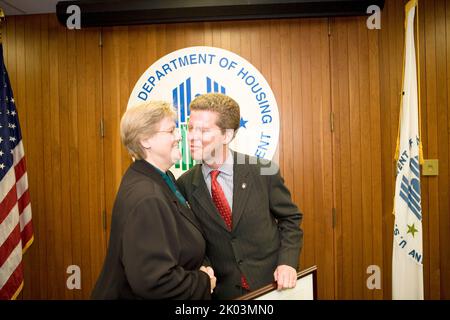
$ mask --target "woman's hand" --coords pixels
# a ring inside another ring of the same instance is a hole
[[[211,294],[216,286],[216,282],[217,280],[215,276],[214,277],[214,272],[212,268],[208,266],[209,267],[202,266],[201,265],[200,270],[206,273],[210,278],[211,290]]]

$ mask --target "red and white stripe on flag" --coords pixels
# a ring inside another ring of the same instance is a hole
[[[13,164],[1,181],[0,188],[0,291],[0,299],[15,299],[20,292],[23,286],[23,277],[22,256],[25,251],[31,244],[33,240],[33,232],[31,216],[31,208],[24,151],[22,141],[20,141],[12,151],[14,161]]]

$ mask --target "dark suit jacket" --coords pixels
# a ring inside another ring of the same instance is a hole
[[[203,229],[207,243],[206,254],[215,272],[217,279],[217,286],[214,292],[214,297],[221,299],[229,299],[237,297],[245,293],[240,285],[241,274],[245,274],[251,290],[257,289],[274,281],[273,273],[278,265],[287,265],[297,268],[298,264],[298,259],[302,245],[303,233],[300,227],[302,215],[296,205],[292,202],[289,190],[286,188],[277,166],[275,175],[261,175],[260,171],[263,166],[256,158],[251,158],[254,164],[249,164],[250,158],[245,155],[245,164],[236,164],[236,157],[244,158],[243,154],[233,153],[235,158],[233,170],[233,187],[232,232],[228,231],[225,223],[215,207],[203,177],[201,165],[197,165],[180,177],[177,182],[181,191],[189,202]]]
[[[92,299],[203,299],[210,298],[210,280],[207,274],[199,270],[204,258],[205,248],[205,242],[198,223],[190,210],[179,203],[176,197],[153,166],[143,160],[139,160],[130,165],[123,178],[115,202],[112,215],[111,231],[108,251],[103,268],[92,294]]]

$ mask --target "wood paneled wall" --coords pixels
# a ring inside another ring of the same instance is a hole
[[[424,267],[425,289],[430,299],[450,299],[450,252],[449,248],[450,240],[450,178],[449,167],[450,145],[450,118],[449,114],[450,82],[450,3],[446,1],[422,1],[422,7],[419,11],[420,23],[420,51],[422,126],[422,138],[424,150],[424,157],[428,159],[439,159],[439,176],[423,177],[422,194],[423,223],[424,235]]]
[[[379,48],[378,43],[379,31],[367,29],[364,18],[343,18],[334,20],[331,25],[332,103],[336,129],[334,134],[333,147],[336,219],[335,239],[336,247],[336,270],[338,281],[336,292],[337,297],[344,299],[360,298],[369,299],[383,297],[383,290],[369,290],[366,284],[367,268],[372,265],[381,267],[383,262],[382,205],[381,173],[380,100],[380,91]]]
[[[402,68],[404,44],[404,1],[387,1],[382,14],[381,31],[366,30],[364,18],[345,18],[333,19],[331,31],[332,91],[332,105],[336,121],[333,155],[334,162],[336,207],[338,215],[336,231],[336,264],[337,276],[336,297],[346,299],[391,298],[391,282],[392,228],[395,219],[392,214],[395,179],[395,164],[393,160],[396,146],[402,78]],[[439,177],[421,177],[424,242],[424,269],[425,297],[432,299],[449,299],[450,268],[448,244],[450,239],[449,158],[449,143],[450,127],[449,108],[450,4],[446,1],[419,1],[419,46],[422,117],[422,138],[425,159],[439,159]],[[365,283],[368,276],[365,269],[373,264],[381,267],[383,281],[381,290],[368,290]]]
[[[121,145],[118,133],[118,124],[127,104],[130,93],[135,83],[146,68],[162,56],[175,50],[190,46],[201,45],[220,47],[235,52],[249,61],[262,72],[277,97],[281,121],[280,164],[285,176],[286,182],[292,191],[294,200],[305,213],[303,228],[310,231],[305,233],[305,244],[300,263],[303,268],[316,264],[324,271],[319,274],[319,290],[324,297],[334,297],[333,238],[331,213],[332,203],[332,185],[328,182],[332,177],[331,156],[331,134],[329,120],[330,106],[329,56],[328,23],[327,19],[310,20],[297,20],[236,22],[107,28],[103,30],[104,70],[104,80],[105,122],[112,125],[106,130],[105,147],[106,154],[118,154],[106,163],[106,172],[112,173],[105,177],[107,192],[107,211],[110,215],[113,198],[122,174],[130,162],[129,157]]]
[[[102,226],[101,213],[104,205],[103,152],[98,127],[102,112],[101,51],[98,45],[98,31],[89,29],[78,32],[68,32],[58,24],[55,17],[46,15],[8,18],[4,53],[19,114],[25,150],[32,207],[35,238],[34,242],[27,252],[24,261],[25,271],[24,298],[41,299],[58,299],[87,298],[96,279],[105,254],[106,243]],[[75,264],[81,268],[81,290],[68,290],[66,286],[67,268]]]
[[[24,298],[45,299],[87,298],[100,270],[105,253],[113,201],[122,175],[131,160],[120,143],[118,125],[134,84],[147,67],[167,53],[188,46],[198,45],[217,46],[237,53],[257,67],[271,86],[277,100],[281,119],[280,156],[279,160],[283,174],[296,202],[304,213],[305,244],[300,263],[303,268],[317,263],[319,297],[329,299],[390,299],[393,215],[392,206],[395,167],[393,160],[397,132],[402,70],[403,40],[403,0],[388,0],[382,14],[381,30],[367,30],[365,18],[302,19],[179,24],[85,29],[80,31],[69,31],[58,24],[52,15],[8,17],[4,38],[5,56],[20,116],[27,159],[36,240],[26,255]],[[422,177],[422,201],[424,214],[425,294],[427,298],[450,298],[450,267],[449,158],[450,30],[450,5],[443,0],[426,0],[420,10],[420,35],[422,128],[425,158],[439,158],[439,177]],[[70,265],[81,266],[82,290],[66,289],[67,269]],[[382,286],[380,290],[367,290],[367,267],[371,265],[381,266]],[[101,118],[104,122],[105,134],[103,139],[98,132]],[[102,226],[102,210],[107,212],[107,229]],[[333,227],[332,208],[336,209],[336,222]],[[331,113],[334,120],[334,132],[330,127]]]

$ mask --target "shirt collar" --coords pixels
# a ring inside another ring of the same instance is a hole
[[[165,172],[164,172],[149,162],[148,163],[161,175],[165,175]]]
[[[224,174],[231,176],[233,175],[233,168],[234,162],[233,155],[230,149],[228,149],[228,155],[225,161],[217,170]],[[203,174],[205,178],[209,175],[211,171],[216,170],[203,163],[201,167],[202,169]]]

